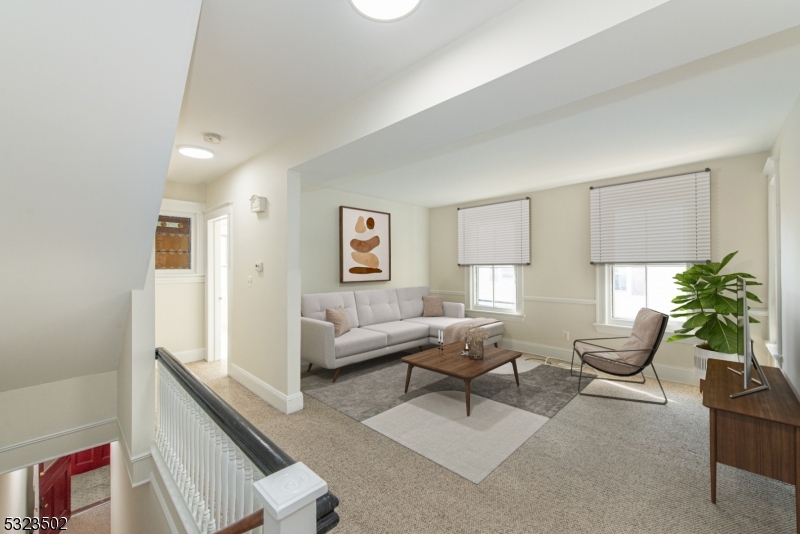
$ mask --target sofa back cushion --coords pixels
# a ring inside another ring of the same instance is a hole
[[[396,289],[383,289],[379,290],[358,291],[354,292],[359,326],[365,326],[401,320],[401,316]]]
[[[326,321],[326,309],[335,309],[341,306],[346,312],[352,328],[359,327],[358,315],[354,296],[354,292],[337,292],[335,293],[324,293],[303,295],[301,301],[301,314],[303,317]]]
[[[400,288],[396,290],[399,307],[402,321],[410,318],[421,317],[423,313],[423,305],[422,296],[429,296],[430,292],[427,286],[422,287]]]

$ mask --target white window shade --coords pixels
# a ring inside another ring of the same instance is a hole
[[[530,265],[530,198],[467,208],[458,209],[458,265]]]
[[[708,169],[702,172],[596,188],[591,189],[591,262],[596,264],[617,263],[701,263],[710,261],[711,253],[710,212],[710,173]]]

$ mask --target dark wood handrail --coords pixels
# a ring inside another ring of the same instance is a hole
[[[251,461],[254,465],[266,475],[275,473],[297,462],[292,458],[205,384],[201,381],[173,355],[166,348],[156,348],[155,357],[196,402],[217,424]],[[339,515],[334,511],[340,502],[336,496],[328,492],[316,500],[317,534],[324,534],[334,528],[339,522]]]
[[[259,510],[232,524],[216,532],[215,534],[243,534],[247,532],[263,525],[264,521],[263,510]]]

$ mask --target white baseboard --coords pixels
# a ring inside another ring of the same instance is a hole
[[[288,396],[273,387],[245,370],[230,362],[228,364],[228,375],[261,398],[285,414],[295,413],[303,408],[303,396],[301,392],[296,393]]]
[[[199,348],[185,351],[177,352],[172,353],[177,359],[183,363],[187,363],[204,360],[206,359],[206,355],[207,353],[206,348]]]
[[[499,345],[503,348],[560,360],[568,362],[572,361],[572,350],[541,344],[515,340],[508,338],[503,338]],[[692,367],[682,367],[660,364],[656,364],[655,366],[661,379],[690,385],[697,386],[699,381],[695,375]],[[648,367],[644,374],[649,377],[653,377],[652,369]]]

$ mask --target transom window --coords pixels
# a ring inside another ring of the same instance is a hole
[[[688,268],[688,264],[615,264],[610,266],[611,277],[609,281],[611,297],[611,318],[616,321],[633,321],[641,308],[646,307],[669,315],[671,310],[678,306],[670,302],[680,293],[673,277]]]
[[[491,308],[509,311],[515,311],[517,307],[517,281],[515,265],[504,265],[492,266],[479,265],[473,267],[473,278],[474,284],[473,293],[473,307],[480,308]]]

